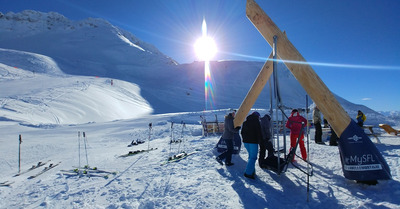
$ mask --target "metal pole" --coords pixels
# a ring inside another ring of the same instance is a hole
[[[278,154],[277,161],[278,174],[279,176],[281,172],[280,169],[280,156],[279,129],[279,117],[277,109],[280,101],[279,100],[278,86],[277,69],[277,60],[276,62],[277,56],[277,36],[274,36],[273,49],[273,68],[274,88],[274,93],[276,105],[276,126],[277,132],[276,130],[277,136],[277,156]]]
[[[308,95],[306,95],[306,110],[307,126],[307,133],[306,131],[307,137],[307,150],[308,156],[306,160],[309,162],[310,157],[309,146],[309,128],[310,126],[308,124],[309,116],[308,112],[309,114]],[[308,173],[309,171],[309,163],[307,163],[307,202],[309,202],[309,190],[310,192],[309,177]]]

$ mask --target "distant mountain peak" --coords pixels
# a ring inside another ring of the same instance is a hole
[[[75,21],[71,20],[60,14],[55,12],[50,12],[46,13],[32,10],[26,10],[18,13],[9,12],[5,14],[0,13],[0,32],[2,35],[0,38],[0,47],[26,51],[42,54],[51,57],[56,55],[48,52],[46,44],[51,40],[53,45],[57,45],[62,51],[64,47],[71,48],[75,47],[77,52],[82,47],[88,47],[92,48],[108,46],[112,50],[127,51],[127,56],[138,61],[138,65],[143,65],[139,59],[149,63],[159,65],[163,63],[167,65],[178,65],[176,61],[165,55],[154,46],[141,40],[129,32],[111,24],[107,21],[99,18],[88,18],[83,20]],[[128,47],[133,47],[140,51],[133,54],[128,53],[133,51]],[[127,48],[119,47],[125,43]],[[19,42],[18,44],[8,43],[14,41]],[[99,53],[95,50],[95,51],[90,53]],[[64,46],[66,42],[68,45]]]

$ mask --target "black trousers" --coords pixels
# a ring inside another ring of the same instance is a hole
[[[318,122],[314,124],[315,128],[315,140],[316,144],[318,142],[322,142],[322,129],[321,124],[322,123]]]
[[[224,139],[225,142],[227,146],[227,150],[220,154],[218,157],[219,158],[222,160],[225,159],[225,163],[231,163],[232,155],[234,147],[233,146],[233,139]]]
[[[268,157],[274,156],[274,150],[273,145],[269,138],[265,139],[263,139],[259,144],[260,151],[259,152],[259,161],[260,167],[261,165],[265,159],[266,154],[266,150],[268,150]]]

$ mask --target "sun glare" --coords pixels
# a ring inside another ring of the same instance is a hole
[[[205,36],[198,38],[194,46],[196,53],[197,57],[201,60],[204,61],[208,61],[214,57],[217,51],[217,48],[215,42],[211,37]]]
[[[217,52],[217,48],[214,39],[208,36],[207,33],[207,27],[205,19],[203,19],[202,28],[202,37],[198,38],[194,45],[194,47],[197,57],[202,61],[209,61],[214,57]]]

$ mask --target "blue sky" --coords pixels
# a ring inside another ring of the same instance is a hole
[[[341,0],[331,1],[309,0],[255,0],[273,20],[281,30],[285,30],[289,39],[308,62],[312,63],[313,68],[332,92],[354,103],[365,105],[377,111],[400,110],[400,11],[400,0]],[[105,19],[111,23],[129,31],[139,38],[156,46],[160,51],[181,63],[190,63],[196,60],[193,45],[197,38],[201,36],[201,26],[203,18],[207,20],[208,34],[214,38],[219,51],[214,59],[221,60],[237,60],[264,61],[272,50],[245,15],[245,0],[136,0],[95,0],[0,0],[0,11],[4,13],[11,11],[16,12],[29,9],[45,12],[55,11],[73,20],[81,20],[90,17],[95,17]]]

